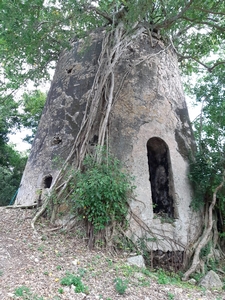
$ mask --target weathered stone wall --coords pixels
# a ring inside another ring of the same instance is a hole
[[[192,193],[187,176],[188,168],[188,153],[194,149],[194,142],[177,64],[176,56],[171,49],[165,47],[160,41],[155,41],[156,45],[152,49],[147,35],[142,35],[140,38],[131,43],[122,56],[120,61],[115,70],[115,95],[118,91],[118,97],[115,103],[110,117],[109,130],[109,143],[112,151],[125,165],[131,174],[135,176],[136,194],[135,199],[130,204],[132,210],[131,227],[128,234],[135,239],[145,236],[148,230],[147,237],[152,239],[151,246],[153,250],[159,249],[172,251],[183,250],[189,241],[198,235],[201,220],[199,215],[193,213],[190,208]],[[96,34],[90,47],[82,49],[82,43],[78,41],[74,43],[72,50],[61,55],[43,113],[22,180],[22,184],[15,204],[31,204],[37,201],[37,191],[46,188],[45,178],[52,177],[53,182],[57,174],[58,165],[66,158],[77,134],[81,123],[87,94],[91,87],[97,68],[97,62],[101,49],[101,41]],[[161,179],[164,183],[150,184],[155,179],[150,176],[151,165],[149,161],[151,154],[148,149],[155,149],[156,164],[153,174],[163,168]],[[163,198],[162,202],[166,203],[162,212],[156,210],[157,205],[152,197],[155,187],[160,191],[154,191],[156,195]],[[167,185],[167,193],[161,188],[162,184]],[[159,153],[163,151],[163,147],[166,149],[166,154]],[[157,149],[157,143],[164,146]],[[169,204],[171,213],[167,212]]]
[[[60,57],[42,115],[35,138],[32,145],[31,151],[22,179],[21,184],[15,204],[22,205],[29,205],[37,203],[40,189],[45,193],[45,178],[51,176],[53,181],[56,177],[60,167],[66,159],[74,142],[74,140],[79,130],[85,107],[86,97],[87,93],[91,87],[97,68],[97,60],[101,50],[101,40],[93,39],[93,43],[87,49],[79,42],[74,42],[72,51],[63,53]]]
[[[153,50],[150,46],[147,36],[143,35],[140,40],[130,45],[115,73],[119,75],[117,81],[121,82],[123,75],[133,62],[148,57],[143,62],[132,68],[124,83],[118,99],[115,105],[110,124],[110,133],[111,147],[116,155],[123,161],[135,177],[136,191],[136,201],[131,201],[132,212],[139,218],[132,218],[130,234],[136,239],[145,235],[147,229],[153,233],[147,236],[152,238],[157,237],[157,241],[153,245],[153,249],[174,250],[181,250],[195,235],[201,227],[199,215],[193,213],[190,207],[192,192],[188,178],[188,156],[195,146],[177,63],[176,57],[171,49],[166,49],[159,43]],[[171,171],[171,180],[173,187],[173,193],[174,219],[170,219],[166,214],[154,214],[151,186],[149,179],[149,170],[147,152],[147,141],[154,137],[162,139],[168,146],[170,155]]]

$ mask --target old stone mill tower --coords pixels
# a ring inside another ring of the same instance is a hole
[[[154,251],[183,251],[187,245],[197,237],[201,220],[190,208],[192,192],[187,176],[188,170],[188,157],[194,146],[193,137],[179,73],[176,56],[171,48],[165,46],[159,41],[155,40],[152,46],[147,35],[143,34],[129,45],[115,68],[115,95],[116,99],[110,117],[108,127],[108,141],[111,151],[123,162],[130,174],[134,175],[136,188],[134,200],[130,203],[132,211],[128,235],[136,239],[147,236]],[[84,47],[82,41],[73,42],[72,49],[61,54],[42,115],[38,129],[24,173],[15,205],[31,205],[37,202],[39,189],[46,190],[50,188],[58,172],[57,166],[54,162],[56,158],[61,161],[65,160],[79,130],[83,115],[87,95],[91,88],[95,76],[102,45],[102,41],[98,34],[93,34],[90,45]],[[99,139],[96,131],[89,142],[93,145]]]

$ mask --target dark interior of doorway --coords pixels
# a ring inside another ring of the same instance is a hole
[[[48,177],[47,175],[44,179],[43,186],[45,188],[50,188],[52,183],[52,176],[50,175]]]
[[[171,165],[170,158],[169,149],[166,143],[162,139],[157,137],[153,137],[148,140],[147,145],[147,150],[149,173],[149,178],[151,187],[153,206],[153,212],[159,214],[166,215],[171,218],[174,218],[173,193],[173,189],[172,182],[173,184]]]

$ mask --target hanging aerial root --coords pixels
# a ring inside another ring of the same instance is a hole
[[[208,222],[206,230],[203,233],[202,238],[201,236],[195,250],[193,260],[190,268],[185,272],[183,278],[181,279],[185,281],[188,280],[190,275],[194,273],[200,264],[200,251],[205,247],[209,240],[212,232],[213,224],[213,210],[216,203],[217,194],[219,190],[223,187],[225,180],[225,172],[224,170],[223,178],[221,182],[216,188],[213,194],[212,202],[209,207],[208,214]]]
[[[65,198],[65,192],[69,186],[73,176],[68,176],[68,175],[72,166],[76,170],[80,170],[83,161],[89,149],[89,142],[93,134],[93,130],[97,119],[99,123],[98,146],[102,146],[105,144],[107,133],[107,128],[111,111],[115,101],[118,97],[120,90],[115,91],[115,81],[114,76],[115,68],[118,64],[121,57],[131,43],[146,30],[144,27],[140,27],[136,24],[128,31],[124,28],[123,24],[118,24],[117,28],[113,28],[111,32],[106,32],[102,42],[102,49],[98,61],[98,68],[91,88],[87,95],[86,106],[80,128],[70,152],[66,160],[55,179],[49,191],[51,194],[54,193],[55,203],[62,203]],[[43,214],[50,202],[49,197],[46,197],[43,205],[32,221],[32,228],[35,228],[35,223],[42,214]],[[166,50],[165,49],[155,54],[137,60],[133,65],[135,66]],[[101,155],[97,154],[95,158],[100,164],[101,161]],[[56,206],[51,218],[53,222],[55,218]],[[123,86],[120,83],[119,89]]]

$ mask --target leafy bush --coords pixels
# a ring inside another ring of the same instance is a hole
[[[0,158],[0,184],[1,182],[0,189],[0,206],[5,206],[10,204],[10,202],[18,189],[27,158],[21,155],[18,151],[14,150],[11,146],[5,145],[4,148],[5,154],[3,155],[2,149],[0,146],[0,156],[5,156],[5,161],[4,161]]]
[[[26,294],[30,294],[30,289],[28,287],[24,286],[19,286],[21,287],[16,288],[14,294],[16,295],[14,296],[21,297],[22,297]]]
[[[167,274],[166,274],[164,270],[160,269],[158,272],[158,283],[161,284],[166,284],[170,283],[170,279]]]
[[[75,287],[75,292],[78,293],[83,293],[87,292],[87,287],[82,283],[81,278],[80,276],[76,276],[73,274],[67,273],[67,274],[63,279],[62,277],[61,284],[64,285],[69,286],[74,285]]]
[[[127,282],[128,284],[127,280],[122,280],[121,278],[117,278],[114,280],[115,284],[115,288],[118,294],[123,295],[125,292],[127,288]]]
[[[170,292],[169,291],[167,295],[169,300],[173,300],[175,296],[173,296],[175,295]]]
[[[132,178],[127,173],[123,171],[119,160],[111,155],[107,155],[103,150],[101,150],[102,159],[101,163],[96,162],[92,156],[87,156],[83,164],[84,169],[83,172],[78,172],[75,176],[75,188],[72,196],[73,210],[78,211],[81,218],[86,219],[94,226],[94,230],[97,231],[104,229],[108,225],[115,221],[118,222],[125,222],[128,209],[128,199],[134,188],[132,184]]]
[[[211,153],[208,149],[204,148],[204,151],[201,150],[196,153],[194,161],[191,162],[190,167],[190,172],[189,177],[193,184],[195,192],[195,196],[192,202],[192,207],[196,210],[202,207],[206,202],[211,202],[213,193],[216,187],[221,183],[224,165],[224,159],[220,152],[216,153],[211,150]],[[224,211],[224,199],[225,201],[224,193],[224,189],[222,189],[217,193],[218,205],[221,205],[220,209]]]
[[[212,74],[206,73],[198,79],[195,86],[192,91],[193,95],[195,95],[197,101],[202,107],[200,115],[193,121],[194,131],[197,147],[197,152],[194,159],[191,164],[190,169],[190,178],[194,186],[195,194],[192,204],[194,208],[198,209],[207,203],[211,203],[214,190],[223,180],[225,165],[225,142],[224,138],[225,130],[225,122],[224,113],[225,103],[224,99],[225,95],[225,85],[224,76],[225,72],[223,66],[218,66]],[[213,208],[216,210],[215,215],[219,216],[218,224],[220,223],[219,231],[223,232],[223,225],[225,217],[225,186],[217,192],[216,206]]]

